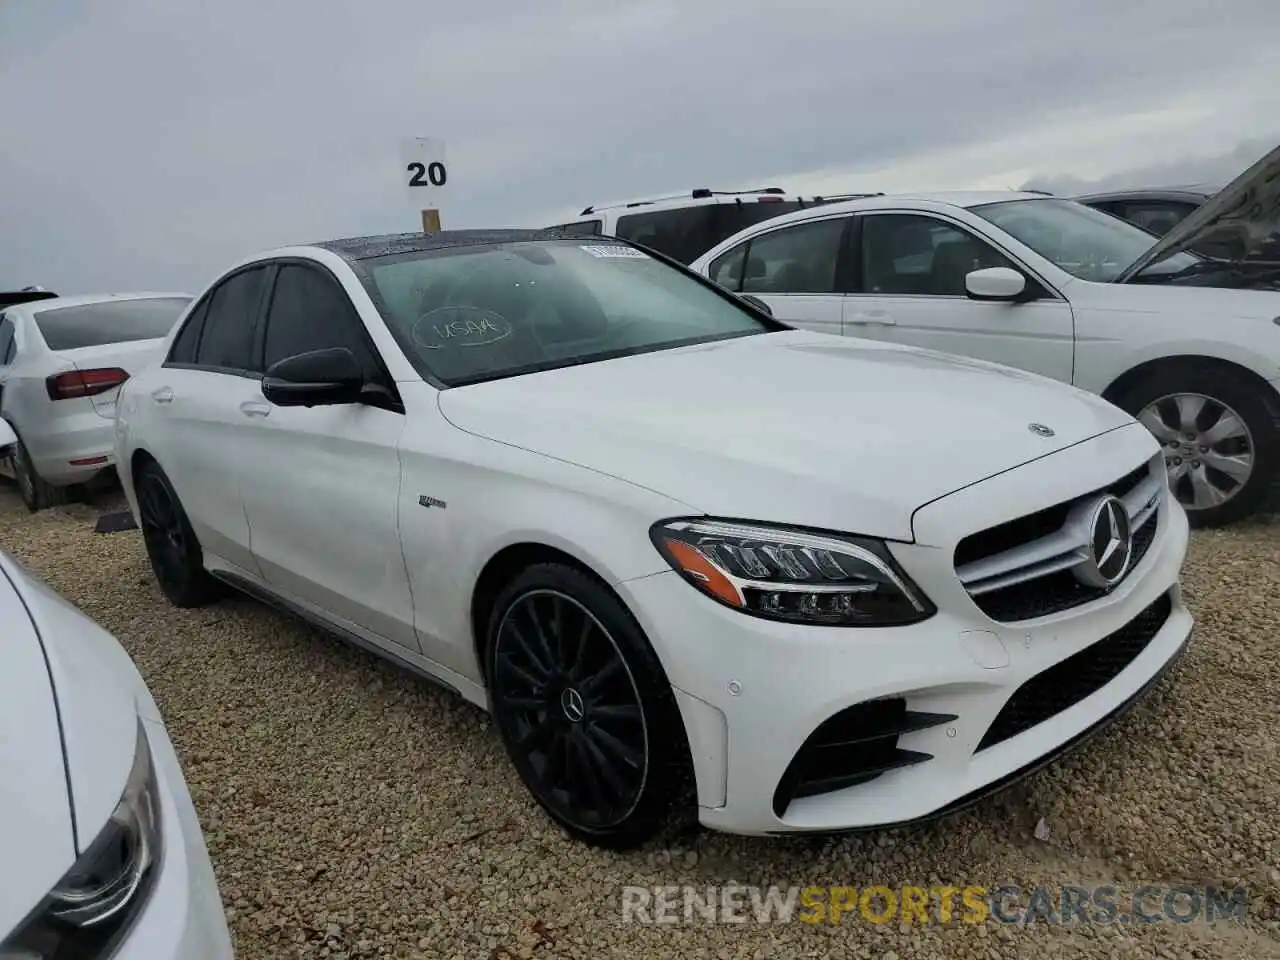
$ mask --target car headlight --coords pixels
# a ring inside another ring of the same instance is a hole
[[[132,767],[121,799],[99,834],[30,915],[0,945],[0,960],[84,960],[109,956],[143,907],[153,886],[161,854],[161,811],[151,754],[143,723],[139,719],[137,743]]]
[[[754,616],[801,624],[841,626],[890,626],[914,623],[933,615],[937,609],[897,566],[882,542],[834,533],[817,533],[777,526],[708,519],[676,519],[655,524],[649,533],[656,547],[675,570],[707,596]]]

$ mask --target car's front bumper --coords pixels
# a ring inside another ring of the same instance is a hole
[[[900,823],[942,813],[1028,770],[1099,725],[1134,698],[1182,651],[1193,625],[1177,584],[1188,541],[1186,514],[1174,505],[1162,510],[1155,542],[1132,574],[1106,599],[1024,624],[1000,625],[955,602],[919,625],[888,629],[797,627],[747,616],[709,600],[672,572],[625,581],[617,587],[654,644],[672,682],[690,740],[702,823],[712,828],[744,834],[850,830]],[[849,707],[883,698],[903,698],[911,712],[955,718],[897,737],[897,747],[931,759],[883,772],[867,783],[793,800],[776,813],[775,793],[794,757],[820,724]],[[1006,703],[1026,681],[1125,627],[1167,595],[1169,612],[1132,661],[1104,685],[1051,717],[983,750],[979,745]],[[909,573],[941,563],[940,551],[928,546],[894,546]]]
[[[112,960],[233,960],[233,950],[221,901],[201,828],[174,749],[159,716],[148,702],[143,718],[160,788],[164,845],[159,874],[143,911],[130,928]]]

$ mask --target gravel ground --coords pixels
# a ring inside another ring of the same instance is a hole
[[[597,852],[566,840],[527,799],[483,713],[369,656],[249,600],[230,600],[197,612],[168,607],[155,587],[138,533],[94,534],[91,522],[111,504],[74,505],[29,516],[8,485],[0,485],[0,543],[120,638],[136,660],[167,719],[207,835],[239,957],[601,958],[986,957],[1280,957],[1280,761],[1274,736],[1280,680],[1280,526],[1260,524],[1195,536],[1184,583],[1200,624],[1191,652],[1145,703],[1085,748],[1010,791],[942,823],[886,835],[830,840],[749,840],[699,832],[626,856]],[[874,925],[848,915],[839,925],[695,923],[661,927],[621,923],[621,885],[707,885],[734,882],[765,885],[1113,885],[1130,892],[1143,883],[1243,884],[1250,896],[1246,923],[1124,926]],[[1040,819],[1050,828],[1047,841],[1035,838]]]

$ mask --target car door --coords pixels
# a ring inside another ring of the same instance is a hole
[[[397,446],[406,418],[401,410],[367,404],[280,406],[269,403],[256,384],[240,457],[253,468],[242,488],[254,556],[265,582],[287,595],[314,605],[333,617],[416,651],[412,598],[398,531],[400,461]],[[281,260],[273,281],[259,346],[264,370],[283,358],[324,348],[347,347],[359,359],[368,382],[381,382],[393,396],[396,391],[353,303],[327,268],[307,260]]]
[[[245,405],[261,395],[257,385],[262,371],[253,358],[253,347],[266,287],[268,267],[260,263],[236,270],[213,287],[189,314],[140,403],[145,406],[149,449],[171,481],[205,553],[238,568],[255,573],[240,486],[256,472],[256,465],[244,456],[243,437],[247,424]]]
[[[708,272],[711,279],[732,291],[756,296],[767,304],[776,318],[795,327],[836,335],[842,332],[847,236],[852,217],[835,216],[784,226],[756,234],[711,262]]]
[[[845,301],[843,328],[846,334],[923,347],[983,359],[1045,375],[1068,383],[1072,382],[1074,354],[1074,319],[1069,303],[1045,285],[1033,273],[969,229],[949,219],[923,212],[871,212],[859,214],[854,237],[858,260],[852,291]],[[1019,302],[990,302],[971,299],[966,292],[965,276],[975,269],[1006,266],[1022,273],[1036,298]]]

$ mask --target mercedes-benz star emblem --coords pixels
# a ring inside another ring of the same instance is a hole
[[[1028,427],[1030,431],[1039,436],[1047,438],[1055,436],[1055,431],[1048,426],[1040,423],[1029,423]]]
[[[1101,589],[1110,589],[1120,582],[1128,572],[1132,554],[1132,535],[1130,519],[1123,502],[1114,496],[1108,495],[1099,499],[1090,511],[1088,524],[1089,538],[1089,557],[1073,568],[1076,577],[1084,584]]]
[[[585,707],[582,695],[575,689],[566,687],[561,696],[561,705],[567,719],[574,723],[580,722],[585,714]]]

